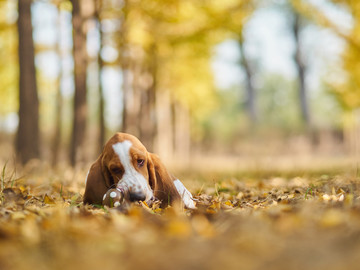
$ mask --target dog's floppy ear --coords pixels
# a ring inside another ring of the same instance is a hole
[[[148,153],[148,162],[147,164],[149,176],[149,183],[154,193],[154,196],[161,201],[161,207],[163,208],[171,204],[180,203],[181,198],[173,182],[176,179],[170,175],[158,156],[152,153]]]
[[[96,204],[101,205],[102,203],[103,196],[112,185],[114,184],[110,173],[104,165],[104,155],[102,154],[92,165],[88,173],[83,201],[88,204]]]

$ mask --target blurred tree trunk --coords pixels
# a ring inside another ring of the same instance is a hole
[[[360,155],[360,111],[358,110],[352,110],[350,111],[346,111],[344,112],[343,121],[343,131],[345,147],[349,155],[359,159]]]
[[[125,68],[124,60],[123,59],[121,64],[122,70],[122,79],[123,77],[122,86],[122,93],[123,103],[122,122],[122,131],[125,132],[128,128],[128,111],[127,106],[129,98],[128,97],[130,94],[130,86],[131,84],[130,79],[130,75],[129,77],[128,72]]]
[[[171,159],[174,151],[173,146],[173,129],[172,105],[171,96],[169,91],[163,90],[164,91],[158,90],[156,93],[156,109],[157,129],[155,149],[155,152],[158,153],[161,158],[166,159]]]
[[[87,109],[86,96],[86,70],[87,66],[86,45],[86,36],[83,30],[84,19],[81,14],[80,0],[72,0],[71,2],[73,7],[72,12],[73,36],[73,46],[74,68],[75,85],[74,104],[74,113],[72,134],[70,152],[70,162],[73,167],[78,160],[83,158],[82,156],[83,144],[85,136]]]
[[[145,88],[142,92],[141,104],[140,113],[140,139],[144,144],[149,151],[154,151],[154,140],[156,133],[156,113],[155,109],[156,91],[156,77],[157,67],[156,50],[157,49],[153,48],[150,58],[149,69],[143,80],[146,84]]]
[[[123,99],[124,104],[123,119],[123,131],[131,134],[138,137],[140,134],[139,128],[140,120],[139,116],[141,104],[141,93],[139,89],[136,81],[139,77],[137,64],[134,60],[130,60],[128,65],[124,65],[125,69],[123,69],[123,93],[124,101]]]
[[[190,148],[191,144],[190,137],[190,115],[189,110],[179,103],[175,102],[173,106],[174,106],[174,151],[177,158],[181,158],[184,161],[188,161],[190,156]]]
[[[20,70],[19,75],[19,125],[17,134],[16,145],[17,152],[20,157],[20,161],[24,164],[32,158],[39,158],[40,154],[39,147],[39,108],[38,110],[39,104],[37,91],[36,74],[34,60],[34,50],[31,14],[31,0],[23,0],[18,2],[18,26],[19,44],[18,48],[19,56],[19,66]]]
[[[292,30],[295,42],[295,50],[294,59],[296,66],[298,74],[298,81],[300,106],[302,119],[306,129],[308,130],[310,126],[310,115],[308,101],[306,83],[305,85],[306,67],[303,61],[302,54],[301,40],[300,36],[301,26],[301,17],[297,12],[293,12],[293,21]]]
[[[245,73],[245,86],[247,99],[246,100],[246,108],[250,125],[250,128],[253,130],[256,125],[257,120],[256,99],[256,95],[255,90],[253,84],[253,73],[246,53],[244,47],[244,39],[241,32],[238,42],[241,55],[241,65]]]
[[[154,151],[154,139],[156,130],[155,129],[155,89],[152,85],[150,88],[142,92],[141,102],[142,104],[140,110],[140,139],[144,144],[149,151]]]
[[[104,64],[104,63],[101,56],[101,52],[103,45],[103,35],[101,25],[101,18],[100,16],[102,8],[102,0],[96,0],[95,16],[97,20],[98,23],[100,42],[98,57],[98,73],[99,79],[98,77],[99,86],[98,84],[99,94],[99,132],[98,145],[99,151],[102,151],[102,149],[105,143],[105,130],[104,101],[104,97],[102,79],[102,72]]]
[[[121,130],[124,132],[129,132],[129,126],[131,125],[130,114],[129,110],[131,110],[132,94],[132,75],[130,69],[130,48],[128,44],[127,37],[127,29],[128,25],[127,16],[129,12],[130,7],[129,6],[129,1],[125,0],[123,4],[122,10],[123,14],[121,22],[121,26],[118,34],[120,41],[119,51],[120,53],[120,64],[122,72],[122,102],[123,106],[122,117],[122,123]]]
[[[58,37],[56,48],[57,53],[59,56],[60,73],[59,74],[56,83],[56,93],[55,124],[55,129],[52,141],[52,165],[53,167],[57,165],[59,158],[59,152],[61,140],[62,127],[62,112],[63,104],[61,90],[62,68],[62,55],[60,45],[61,33],[60,29],[61,25],[61,20],[60,22],[61,17],[59,8],[59,4],[58,6],[58,19],[57,23],[58,31]]]
[[[58,162],[59,158],[59,154],[61,139],[62,127],[61,129],[62,119],[62,104],[63,104],[60,84],[61,77],[57,80],[56,106],[55,111],[56,109],[55,128],[52,144],[52,149],[51,147],[52,153],[52,166],[56,166]]]

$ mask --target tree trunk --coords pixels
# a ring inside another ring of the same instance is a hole
[[[99,70],[99,118],[99,136],[98,143],[99,143],[98,147],[102,152],[102,149],[105,143],[105,134],[106,130],[105,123],[105,114],[104,116],[105,105],[103,89],[101,76],[103,68],[103,62],[100,55],[99,56],[98,60]]]
[[[153,77],[149,75],[148,82],[148,87],[141,92],[141,104],[139,116],[140,120],[140,139],[146,147],[148,151],[153,151],[154,145],[153,147],[155,132],[155,88],[154,81]]]
[[[100,152],[101,152],[105,143],[105,123],[104,108],[105,106],[103,89],[102,78],[102,72],[104,64],[102,59],[101,56],[101,52],[103,44],[103,34],[101,28],[101,20],[100,15],[102,7],[102,0],[97,0],[96,3],[95,15],[97,20],[99,29],[100,43],[98,57],[98,73],[99,79],[98,77],[99,86],[98,84],[99,94],[99,129],[98,148]]]
[[[75,85],[74,104],[74,112],[72,136],[70,151],[70,162],[73,167],[77,161],[83,159],[82,154],[84,138],[85,138],[86,120],[87,113],[86,92],[86,70],[87,66],[86,45],[86,36],[83,30],[83,22],[84,20],[81,14],[80,0],[72,0],[73,9],[72,12],[73,34],[73,46],[74,68]]]
[[[61,24],[60,19],[60,10],[58,10],[58,38],[56,48],[57,53],[59,56],[59,60],[60,72],[57,79],[57,83],[55,112],[55,128],[52,141],[52,165],[54,168],[57,164],[59,159],[59,153],[61,140],[62,126],[62,112],[63,104],[61,90],[62,68],[62,58],[60,46],[60,42],[61,36],[60,38],[61,33],[60,28]]]
[[[55,129],[53,137],[52,146],[51,151],[52,149],[52,165],[54,168],[57,164],[59,159],[59,154],[61,139],[62,127],[61,129],[62,119],[62,103],[63,105],[60,85],[60,81],[58,81],[57,86],[56,106],[55,111],[56,109]]]
[[[18,2],[18,26],[19,44],[18,48],[19,58],[19,66],[20,70],[19,75],[19,125],[17,134],[16,147],[21,163],[24,164],[34,158],[39,158],[40,154],[39,145],[39,104],[37,91],[36,74],[34,60],[34,49],[32,32],[31,11],[31,0],[23,0]]]
[[[360,151],[360,111],[358,110],[353,110],[351,111],[346,111],[344,114],[343,128],[344,140],[345,149],[350,156],[355,157],[359,161]]]
[[[301,19],[298,13],[294,12],[293,31],[294,38],[295,42],[295,50],[294,59],[296,66],[298,74],[298,79],[299,95],[301,115],[304,124],[306,129],[308,130],[310,125],[310,115],[308,103],[307,92],[306,84],[305,83],[306,67],[303,61],[302,56],[300,36],[301,24]]]
[[[158,62],[157,53],[157,48],[155,44],[153,44],[147,58],[145,66],[147,71],[143,73],[142,82],[145,84],[143,88],[142,94],[140,116],[140,138],[144,143],[148,150],[148,151],[154,152],[154,143],[156,135],[156,127],[157,123],[156,112],[156,99],[157,77]]]
[[[122,131],[124,132],[127,130],[128,126],[128,113],[127,106],[129,98],[128,97],[130,94],[130,88],[131,86],[130,77],[128,74],[128,70],[126,70],[124,62],[124,59],[121,64],[122,64],[122,79],[123,77],[122,84],[122,93],[123,103],[122,122]]]
[[[174,107],[174,148],[176,157],[181,159],[184,162],[189,161],[190,155],[190,148],[191,144],[190,137],[190,115],[189,110],[180,104],[175,102]]]
[[[256,99],[256,95],[255,90],[253,84],[253,74],[246,54],[244,48],[244,40],[242,36],[241,35],[238,42],[241,54],[241,64],[243,69],[245,73],[245,86],[247,98],[246,101],[246,108],[250,125],[250,128],[253,129],[256,125],[257,120]]]
[[[156,108],[157,130],[156,143],[155,148],[155,152],[158,153],[161,158],[165,159],[172,159],[174,150],[173,147],[173,135],[172,114],[171,97],[169,91],[162,91],[158,90],[156,93]]]
[[[123,72],[123,95],[124,99],[123,100],[124,104],[123,119],[123,131],[131,134],[138,137],[140,133],[139,130],[139,115],[141,103],[140,104],[141,98],[141,94],[135,82],[134,77],[139,78],[134,66],[134,62],[130,65],[126,65],[127,67]]]

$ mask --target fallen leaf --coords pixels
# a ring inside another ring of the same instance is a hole
[[[55,200],[51,198],[51,197],[46,194],[44,196],[43,203],[48,204],[55,204]]]
[[[185,221],[187,220],[182,220],[177,219],[173,220],[170,220],[167,226],[166,230],[168,234],[174,236],[182,238],[189,237],[191,234],[191,228],[189,222]]]
[[[331,209],[330,209],[323,214],[320,220],[320,225],[323,227],[328,228],[335,227],[341,225],[344,221],[344,220],[343,216],[339,210]]]
[[[216,232],[213,226],[205,216],[201,215],[195,215],[191,220],[192,225],[195,231],[200,235],[204,237],[209,238],[215,236]]]

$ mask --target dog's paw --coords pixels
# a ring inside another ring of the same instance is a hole
[[[180,180],[175,180],[174,183],[175,186],[182,199],[183,202],[186,208],[191,209],[196,209],[196,205],[194,199],[192,195],[186,188]]]

